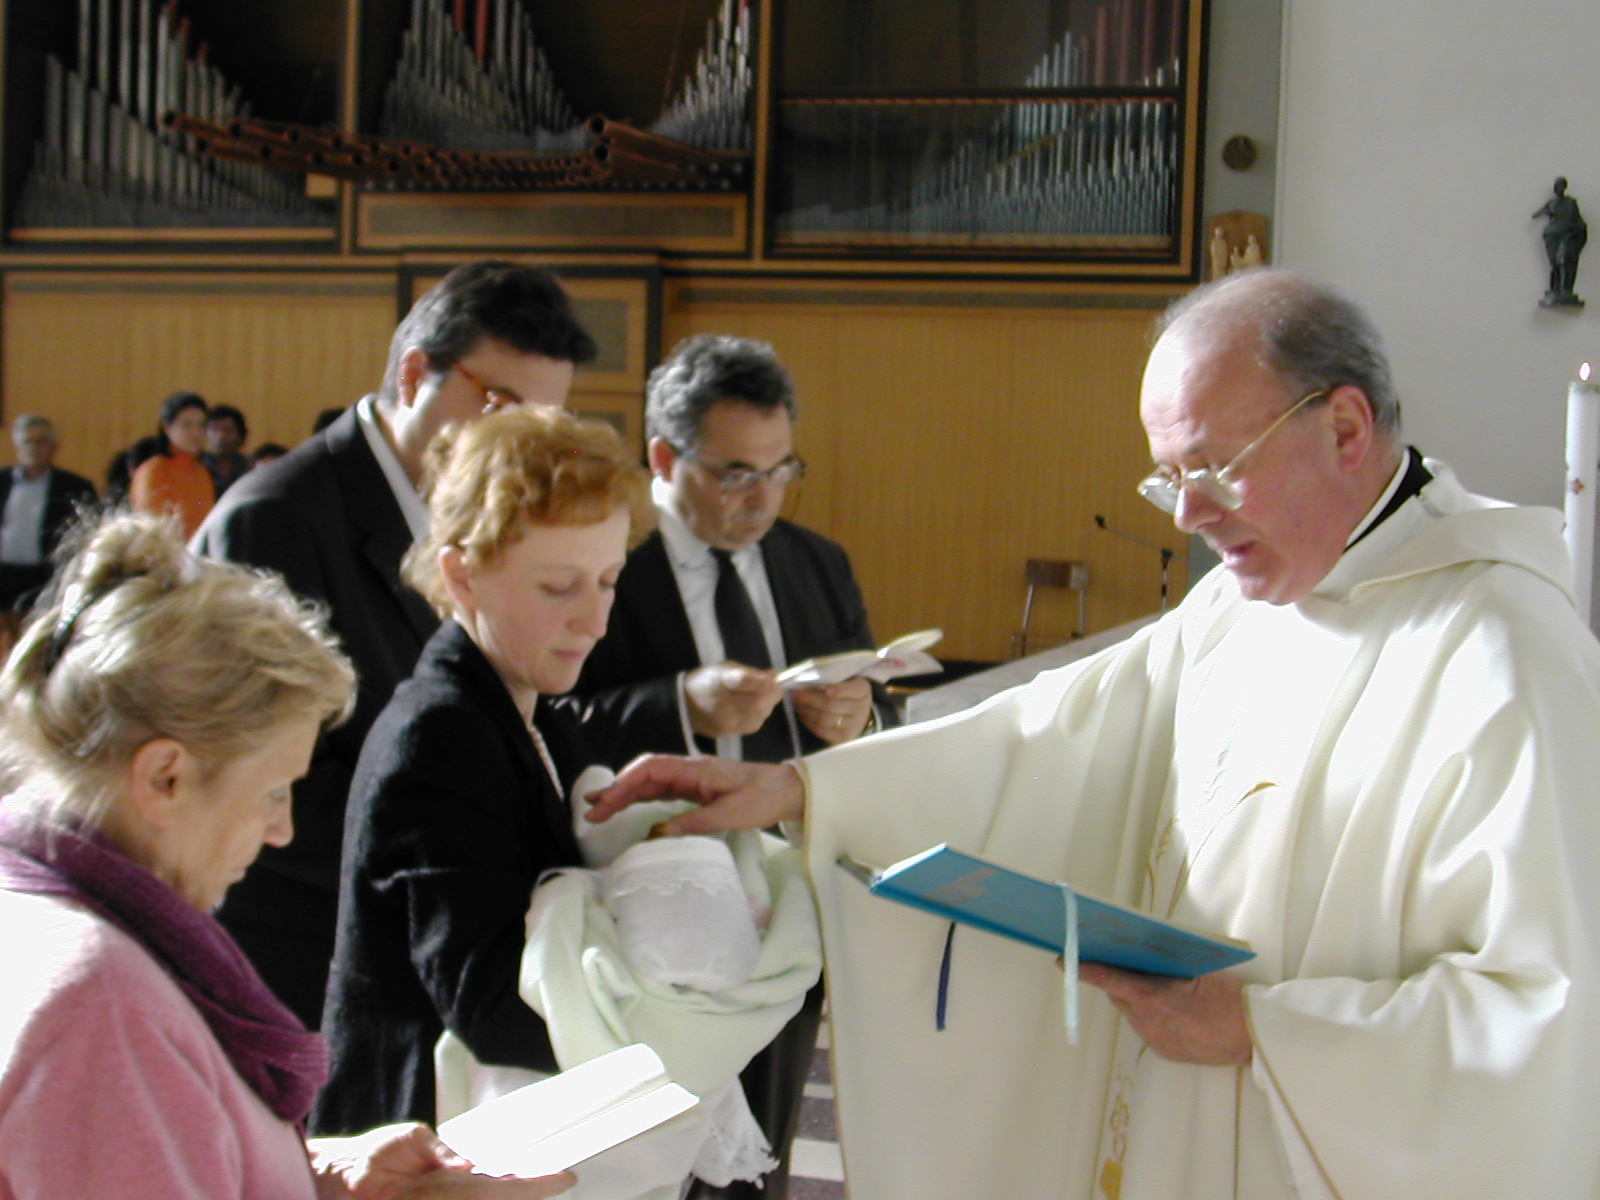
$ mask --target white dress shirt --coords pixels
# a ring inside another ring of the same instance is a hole
[[[430,524],[428,509],[384,435],[376,417],[374,396],[366,395],[358,403],[356,409],[357,421],[382,472],[387,480],[415,541],[421,541],[428,535]]]
[[[13,468],[12,485],[5,504],[3,522],[0,526],[0,562],[13,565],[38,565],[44,561],[43,544],[43,523],[51,472],[30,479],[19,465]]]
[[[727,659],[713,601],[719,570],[709,545],[700,539],[669,506],[669,488],[659,477],[652,482],[652,498],[658,512],[658,526],[695,641],[697,655],[702,666],[720,663]],[[787,665],[779,619],[761,551],[758,544],[732,552],[731,557],[760,620],[770,659],[777,670]],[[684,674],[679,675],[677,687],[680,718],[688,754],[697,752],[684,687]],[[742,739],[736,735],[716,739],[717,756],[737,760],[742,757]],[[793,743],[798,747],[798,729],[792,706],[787,696],[783,701]]]

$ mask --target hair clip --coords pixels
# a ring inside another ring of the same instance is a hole
[[[71,637],[77,622],[88,608],[122,583],[146,574],[142,571],[126,575],[102,584],[88,592],[58,623],[50,638],[45,654],[45,668],[47,675],[60,660]]]

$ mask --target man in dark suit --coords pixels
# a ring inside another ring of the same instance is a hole
[[[773,761],[850,740],[894,720],[893,710],[864,679],[786,693],[775,680],[779,669],[808,657],[874,646],[866,611],[847,556],[836,543],[778,517],[787,485],[801,478],[804,466],[793,450],[793,424],[797,411],[792,382],[770,346],[743,338],[701,336],[683,343],[649,380],[645,427],[660,528],[630,556],[619,578],[607,633],[591,653],[577,687],[592,718],[623,731],[607,756],[616,765],[646,751],[685,753],[699,749],[734,758]],[[697,1181],[696,1197],[719,1195],[784,1200],[788,1159],[820,1015],[820,985],[802,1011],[741,1076],[751,1106],[781,1163],[760,1190],[750,1183],[717,1190]]]
[[[852,739],[893,720],[893,709],[863,680],[785,693],[775,680],[778,670],[809,657],[874,646],[862,597],[842,547],[779,516],[787,485],[801,478],[805,466],[793,451],[793,423],[797,414],[792,382],[770,346],[747,339],[701,336],[684,343],[650,376],[646,415],[648,451],[660,528],[631,555],[621,576],[607,634],[591,653],[577,691],[624,734],[608,756],[620,765],[641,752],[714,752],[729,758],[775,761]],[[730,648],[723,599],[733,582],[722,577],[731,565],[761,627],[743,659]]]
[[[0,611],[10,610],[23,596],[43,586],[51,576],[51,558],[64,531],[81,508],[96,501],[94,485],[82,477],[54,466],[57,441],[52,421],[39,415],[22,415],[14,422],[12,436],[17,458],[16,465],[0,474]]]
[[[294,788],[295,839],[285,848],[267,848],[217,913],[272,988],[314,1030],[320,1023],[328,966],[333,953],[345,804],[364,737],[396,686],[408,677],[439,620],[424,600],[400,581],[400,561],[412,542],[426,532],[427,510],[417,492],[428,442],[445,423],[470,421],[507,403],[565,404],[575,365],[593,358],[595,344],[579,325],[560,286],[546,271],[486,260],[456,269],[417,302],[395,333],[382,386],[283,459],[247,475],[229,490],[195,536],[194,548],[205,555],[278,570],[297,594],[327,604],[332,627],[357,668],[359,689],[352,719],[321,738],[307,776]]]

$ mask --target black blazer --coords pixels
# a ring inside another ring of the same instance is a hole
[[[369,728],[399,683],[410,676],[423,646],[440,623],[428,603],[399,579],[400,561],[413,540],[397,501],[351,410],[279,461],[249,473],[225,493],[194,537],[193,547],[203,555],[275,570],[299,596],[323,602],[343,649],[354,662],[358,677],[357,703],[352,718],[320,739],[307,775],[294,789],[295,838],[287,848],[266,847],[244,881],[232,888],[219,915],[255,951],[244,927],[281,934],[291,948],[276,962],[251,953],[268,982],[309,1023],[317,1019],[334,932],[345,805],[354,769]]]
[[[658,530],[630,555],[618,581],[607,633],[590,654],[575,691],[588,707],[590,718],[617,732],[601,745],[607,764],[619,767],[641,752],[686,753],[676,698],[676,675],[701,665],[663,539]],[[820,655],[875,646],[861,594],[845,551],[835,543],[790,521],[778,520],[760,545],[790,663]],[[880,725],[898,724],[894,709],[875,688]],[[801,750],[807,754],[826,745],[801,725]]]
[[[48,480],[41,532],[41,549],[47,561],[54,553],[64,532],[82,508],[94,504],[97,498],[95,487],[86,479],[69,471],[52,468]],[[13,468],[0,469],[0,514],[8,501],[14,480]]]
[[[557,791],[502,680],[460,626],[448,619],[429,643],[413,677],[399,688],[372,728],[357,769],[348,809],[337,941],[323,1022],[332,1057],[332,1075],[313,1112],[314,1129],[321,1134],[351,1133],[401,1120],[435,1120],[434,1044],[447,1026],[482,1062],[548,1071],[557,1069],[544,1022],[519,997],[517,987],[529,899],[543,871],[582,863],[565,794],[589,757],[560,704],[541,697],[535,716],[563,782]]]

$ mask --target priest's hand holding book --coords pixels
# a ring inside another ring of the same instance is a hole
[[[1078,980],[1100,989],[1146,1043],[1160,1057],[1179,1062],[1220,1066],[1248,1064],[1253,1047],[1245,1014],[1242,978],[1228,971],[1218,971],[1188,979],[1161,977],[1095,963],[1079,963]]]
[[[1058,967],[1070,961],[1080,982],[1099,988],[1157,1054],[1171,1060],[1206,1065],[1235,1065],[1249,1061],[1251,1044],[1243,1010],[1241,978],[1226,971],[1255,957],[1246,943],[1159,916],[943,843],[886,867],[874,867],[841,853],[837,865],[878,897],[1058,955]]]

